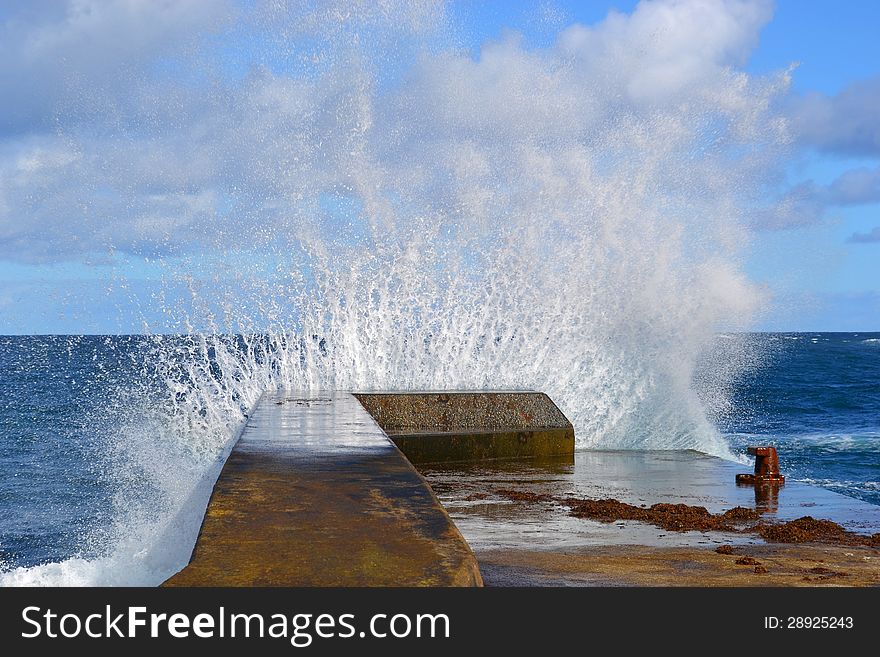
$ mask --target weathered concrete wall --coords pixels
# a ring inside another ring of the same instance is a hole
[[[219,476],[189,565],[164,584],[168,586],[467,586],[482,585],[477,563],[470,549],[425,481],[350,393],[315,396],[268,392],[257,406]]]
[[[423,463],[511,458],[566,456],[573,458],[575,440],[573,426],[547,395],[536,392],[468,392],[354,393],[356,397],[412,463]]]

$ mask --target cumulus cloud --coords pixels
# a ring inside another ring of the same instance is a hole
[[[868,243],[880,243],[880,226],[879,226],[866,233],[856,232],[849,237],[847,241],[851,243],[863,244]]]
[[[607,75],[617,70],[623,75],[606,77],[612,82],[611,93],[623,92],[633,100],[650,103],[660,100],[675,100],[683,91],[717,77],[725,78],[726,68],[743,64],[757,43],[759,31],[772,17],[772,2],[735,0],[726,2],[708,0],[700,2],[641,2],[630,15],[612,12],[605,21],[594,27],[576,25],[565,31],[560,38],[560,48],[579,60],[587,70],[600,70]]]
[[[812,181],[806,181],[795,185],[786,190],[776,202],[768,207],[761,207],[752,214],[751,223],[755,228],[763,230],[782,230],[810,226],[819,223],[824,217],[828,203],[826,190]]]
[[[821,185],[811,180],[798,183],[787,190],[773,207],[762,210],[754,216],[754,224],[761,228],[774,230],[792,228],[814,225],[822,221],[830,208],[853,206],[880,202],[880,167],[874,168],[863,167],[846,171],[827,185]]]
[[[856,169],[849,170],[836,179],[828,188],[828,195],[831,203],[838,205],[853,205],[880,202],[880,166],[874,169],[863,167]]]
[[[793,109],[794,129],[801,143],[825,151],[843,155],[866,156],[880,156],[880,76],[871,79],[854,82],[834,96],[817,93],[808,94],[797,101]]]
[[[645,212],[646,197],[679,221],[731,223],[789,139],[787,121],[773,110],[772,100],[787,88],[785,75],[755,80],[739,70],[772,12],[769,1],[659,0],[640,3],[631,14],[612,13],[596,26],[569,25],[549,48],[528,48],[514,36],[484,45],[477,56],[452,48],[425,47],[426,31],[444,15],[437,2],[258,4],[254,11],[209,0],[176,2],[71,0],[44,10],[24,3],[0,25],[0,91],[17,101],[0,107],[0,257],[37,262],[81,257],[92,252],[124,251],[152,255],[208,247],[282,225],[299,237],[318,226],[328,197],[355,197],[369,223],[380,226],[396,209],[454,224],[462,216],[484,220],[486,231],[517,212],[585,223],[605,214],[619,224],[596,229],[625,230],[624,216]],[[847,181],[839,193],[858,197],[859,181]]]
[[[604,127],[603,123],[611,114],[650,113],[659,110],[685,109],[694,102],[712,101],[716,113],[746,122],[750,117],[741,110],[753,100],[754,85],[735,69],[756,44],[759,31],[771,16],[771,4],[763,1],[670,1],[641,2],[630,15],[611,12],[605,20],[593,26],[573,25],[561,31],[554,46],[547,50],[526,50],[515,33],[497,42],[484,44],[477,59],[456,51],[419,59],[405,92],[407,107],[421,130],[454,130],[487,138],[508,134],[554,137],[575,135]],[[782,139],[786,129],[781,121],[761,126]],[[417,119],[427,113],[431,121]],[[410,104],[417,94],[419,105]]]
[[[790,105],[792,135],[798,145],[828,155],[847,157],[872,158],[880,157],[880,76],[852,83],[835,95],[828,95],[816,92],[793,99]],[[821,221],[831,208],[868,204],[880,202],[880,167],[865,166],[846,171],[828,185],[819,185],[812,181],[802,182],[786,192],[779,204],[778,211],[765,217],[767,228],[783,228],[807,225]],[[854,233],[848,241],[857,243],[873,241],[872,234]]]
[[[62,3],[23,3],[9,8],[0,27],[0,94],[15,101],[0,104],[0,134],[50,128],[57,120],[71,121],[77,113],[88,115],[96,111],[112,110],[114,105],[124,104],[130,113],[142,99],[128,97],[128,93],[142,91],[130,83],[155,67],[161,59],[180,55],[199,38],[219,28],[229,20],[231,4],[224,0],[182,0],[173,2],[146,0],[70,0]]]

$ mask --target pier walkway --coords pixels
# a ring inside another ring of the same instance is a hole
[[[165,582],[165,586],[477,586],[483,584],[474,555],[425,480],[351,393],[303,394],[282,391],[266,393],[255,408],[217,480],[189,565]]]

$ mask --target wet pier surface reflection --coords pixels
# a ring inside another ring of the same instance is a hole
[[[614,499],[639,506],[660,503],[699,505],[716,514],[736,506],[760,510],[768,520],[786,521],[805,516],[832,520],[853,531],[868,533],[880,532],[880,507],[817,487],[790,481],[769,491],[766,487],[737,486],[735,476],[749,467],[691,451],[577,451],[573,459],[505,460],[452,464],[423,464],[419,467],[469,544],[476,551],[500,548],[559,549],[604,545],[690,546],[726,543],[761,543],[761,539],[753,534],[670,532],[651,525],[630,521],[607,523],[572,517],[567,507],[556,502],[520,503],[494,491],[518,491],[561,498]]]

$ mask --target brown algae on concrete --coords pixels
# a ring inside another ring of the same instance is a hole
[[[260,401],[216,482],[190,564],[164,584],[170,586],[477,586],[482,583],[475,557],[426,482],[349,393],[315,396],[271,393]]]
[[[743,507],[734,507],[721,513],[712,514],[705,507],[694,505],[660,503],[638,506],[611,499],[555,498],[549,495],[505,489],[494,489],[495,494],[515,501],[526,502],[554,502],[567,507],[572,516],[607,523],[623,520],[632,520],[655,525],[667,531],[730,532],[755,533],[768,542],[785,543],[798,543],[817,542],[880,547],[880,533],[866,535],[849,531],[833,521],[816,519],[806,516],[786,522],[778,523],[759,522],[762,514],[754,510]]]

